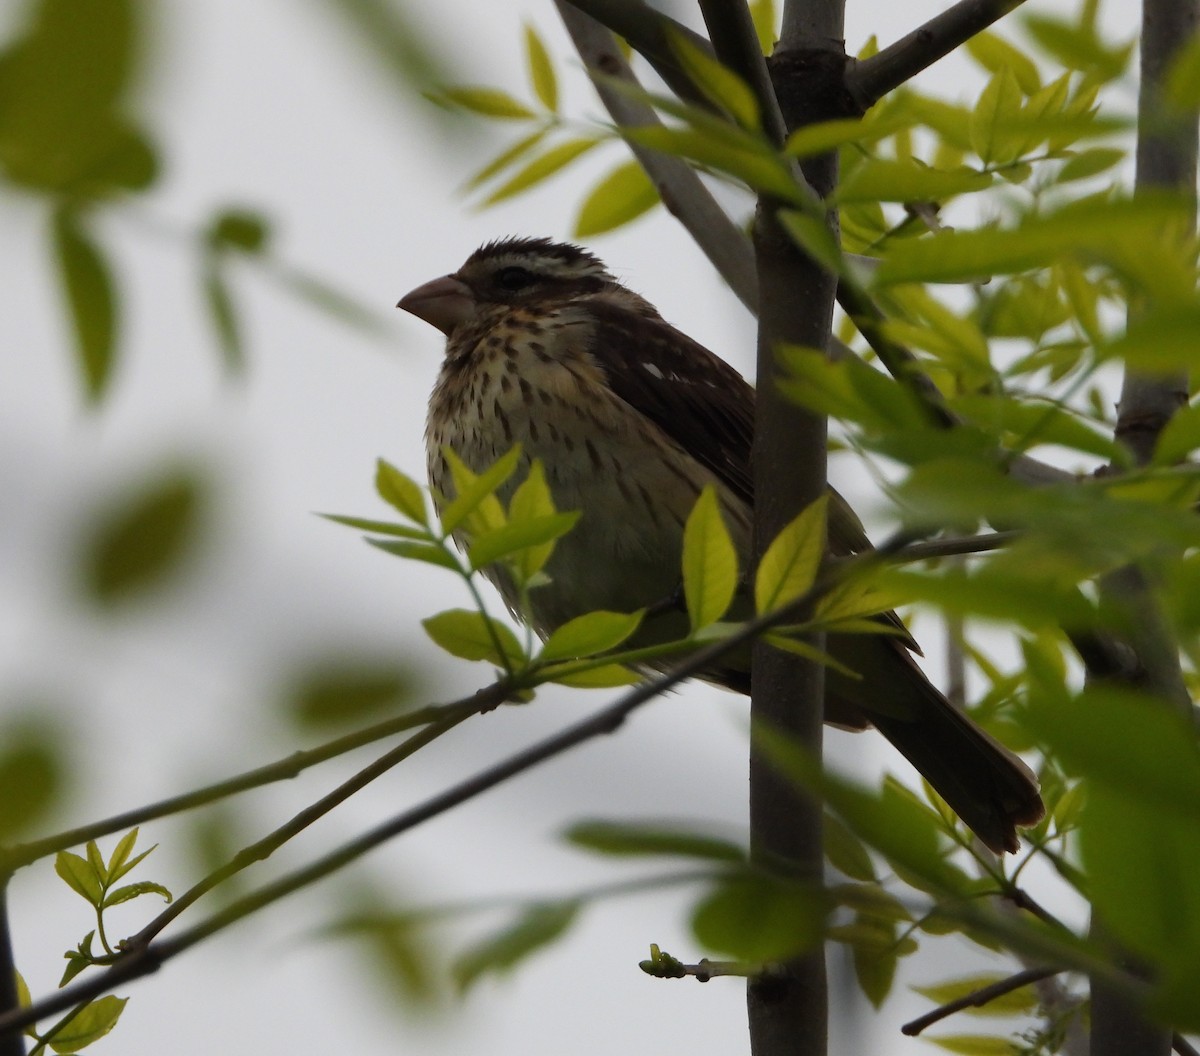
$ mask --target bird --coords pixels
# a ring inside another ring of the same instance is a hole
[[[683,638],[688,626],[680,595],[682,539],[685,521],[705,486],[713,486],[743,570],[751,561],[754,490],[751,467],[756,391],[731,365],[663,319],[654,306],[615,277],[595,254],[578,246],[545,238],[509,237],[481,245],[458,270],[416,287],[397,305],[445,334],[445,353],[429,404],[425,435],[429,480],[436,504],[454,497],[447,447],[478,474],[518,444],[526,467],[539,459],[557,509],[581,511],[576,527],[558,541],[544,570],[549,580],[528,592],[524,609],[511,580],[495,565],[484,569],[511,609],[543,637],[571,619],[595,610],[650,610],[632,645]],[[919,648],[894,612],[878,616],[883,634],[828,634],[826,650],[852,677],[832,665],[826,671],[825,721],[847,729],[877,728],[921,774],[986,846],[996,853],[1019,850],[1017,828],[1034,826],[1045,814],[1036,778],[1028,766],[946,699],[912,658]],[[828,531],[830,554],[843,557],[872,549],[862,524],[842,497],[830,488]],[[702,673],[706,680],[737,692],[750,693],[748,653]],[[510,481],[499,493],[503,500],[516,484]],[[750,616],[749,597],[740,602]]]

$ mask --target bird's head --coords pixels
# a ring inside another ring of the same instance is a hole
[[[622,286],[593,254],[577,246],[545,239],[509,238],[488,243],[476,250],[456,272],[433,280],[414,289],[400,300],[397,306],[426,321],[449,336],[457,327],[478,322],[498,310],[522,307],[551,308],[589,296],[611,294],[635,303],[642,300]]]

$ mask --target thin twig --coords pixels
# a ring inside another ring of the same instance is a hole
[[[847,72],[846,86],[865,111],[888,92],[903,84],[1020,5],[1024,0],[962,0],[875,55],[852,66]]]
[[[983,1007],[992,1001],[1011,992],[1057,974],[1063,969],[1054,967],[1027,968],[1009,977],[973,991],[955,1000],[940,1006],[900,1027],[902,1033],[908,1036],[917,1036],[926,1028],[957,1012],[970,1007]]]
[[[703,37],[639,0],[569,0],[569,5],[627,41],[633,49],[643,56],[662,79],[682,100],[712,110],[712,104],[695,86],[689,76],[679,63],[670,44],[670,35],[682,37],[707,54],[712,54],[712,45]],[[563,4],[559,3],[560,14]]]
[[[123,984],[157,971],[164,963],[260,909],[330,875],[384,843],[526,771],[601,734],[615,732],[633,712],[681,682],[715,665],[723,656],[777,626],[790,622],[840,579],[841,569],[823,574],[808,592],[781,608],[742,625],[728,637],[701,648],[673,668],[629,690],[615,702],[588,718],[486,769],[401,814],[307,866],[230,904],[211,918],[171,938],[136,946],[131,945],[100,975],[76,982],[26,1008],[0,1014],[0,1038],[71,1007],[78,1002],[91,1000]],[[899,545],[870,552],[857,559],[861,563],[904,558],[908,548]]]
[[[751,313],[757,313],[759,295],[752,248],[748,236],[731,220],[695,172],[684,160],[628,142],[628,146],[656,187],[666,209],[683,225],[714,267]],[[556,0],[556,5],[576,49],[588,71],[634,83],[638,83],[609,30],[579,9],[582,5]],[[654,108],[608,87],[599,77],[593,83],[599,97],[618,128],[632,128],[661,124]]]
[[[0,865],[15,870],[49,854],[116,832],[122,832],[146,822],[196,808],[241,792],[295,777],[309,767],[416,726],[434,723],[462,710],[485,711],[504,702],[512,689],[502,682],[496,682],[459,701],[417,709],[344,736],[312,749],[296,752],[282,759],[217,783],[72,829],[5,849]]]
[[[229,862],[210,873],[177,898],[164,910],[123,945],[134,947],[145,946],[169,924],[209,891],[254,863],[264,860],[300,832],[396,765],[481,710],[480,705],[467,702],[436,723],[431,724],[382,756],[261,839],[239,851]]]

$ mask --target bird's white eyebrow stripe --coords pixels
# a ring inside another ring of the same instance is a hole
[[[592,261],[583,259],[574,261],[548,253],[516,252],[504,254],[494,258],[494,266],[498,269],[506,267],[517,267],[536,272],[542,270],[560,276],[569,275],[575,277],[592,276],[609,277],[606,270]]]

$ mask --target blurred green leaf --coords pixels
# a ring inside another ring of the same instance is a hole
[[[527,908],[513,924],[481,943],[464,952],[457,960],[453,968],[453,974],[460,989],[464,991],[485,974],[500,973],[511,969],[537,951],[559,939],[575,921],[581,907],[576,900],[540,903]]]
[[[642,680],[642,676],[628,668],[617,664],[608,664],[577,671],[570,671],[571,664],[560,665],[567,673],[555,674],[555,666],[546,667],[544,674],[549,681],[574,688],[592,689],[603,688],[616,688],[636,684]]]
[[[1170,419],[1158,439],[1155,451],[1154,461],[1156,465],[1165,466],[1172,465],[1184,459],[1200,445],[1200,404],[1192,404],[1177,411]]]
[[[66,195],[78,201],[120,189],[134,190],[146,187],[156,176],[157,162],[146,135],[132,125],[124,111],[127,93],[136,73],[144,7],[134,0],[39,0],[28,5],[24,30],[0,57],[0,162],[10,179],[39,191]]]
[[[88,398],[97,401],[104,395],[110,382],[115,359],[118,316],[116,293],[110,267],[98,245],[84,227],[83,218],[76,209],[60,208],[54,214],[54,247],[73,326],[79,366]]]
[[[556,112],[558,107],[558,91],[557,80],[552,59],[541,37],[531,24],[526,24],[524,33],[525,37],[526,56],[530,82],[536,96],[549,111]]]
[[[1023,1050],[1008,1038],[991,1035],[936,1035],[924,1034],[925,1039],[950,1052],[971,1056],[1020,1056]]]
[[[897,929],[895,922],[859,912],[855,915],[853,923],[838,930],[835,936],[851,944],[855,976],[863,993],[875,1008],[879,1008],[891,991],[894,982],[899,956]]]
[[[603,141],[594,137],[578,137],[556,144],[527,163],[511,177],[488,195],[484,201],[484,205],[492,205],[529,189],[562,169]]]
[[[1124,161],[1128,156],[1128,152],[1119,148],[1095,147],[1072,154],[1059,171],[1057,179],[1058,184],[1092,177],[1108,170]]]
[[[823,837],[825,854],[830,864],[844,874],[852,879],[863,881],[872,881],[876,879],[875,868],[868,852],[860,840],[836,816],[826,813],[824,820]]]
[[[697,905],[692,918],[692,928],[697,939],[709,948],[751,963],[767,963],[787,960],[815,946],[821,941],[828,904],[822,890],[768,875],[742,873],[722,881]]]
[[[615,229],[641,216],[660,202],[658,191],[637,160],[631,160],[622,163],[606,175],[583,199],[575,224],[574,237],[586,238]]]
[[[398,540],[369,538],[367,542],[378,549],[409,560],[415,560],[457,572],[461,569],[458,560],[446,544],[435,542],[425,542],[402,539]]]
[[[723,618],[731,604],[738,585],[738,564],[736,551],[724,521],[715,487],[710,484],[705,486],[688,517],[684,530],[682,557],[683,585],[692,634]]]
[[[427,529],[417,528],[379,520],[332,514],[318,514],[321,518],[366,532],[397,537],[404,539],[418,541],[430,541],[431,537]]]
[[[928,985],[914,985],[910,988],[939,1006],[951,1003],[985,988],[1006,981],[1010,976],[1000,973],[982,973]],[[990,999],[986,1005],[979,1007],[969,1006],[961,1010],[967,1014],[987,1016],[1003,1016],[1033,1013],[1040,1005],[1040,998],[1032,983]]]
[[[422,625],[435,643],[454,656],[471,661],[487,661],[506,669],[525,661],[524,652],[509,626],[479,612],[471,610],[456,609],[443,612],[422,621]]]
[[[867,158],[852,171],[837,189],[835,197],[838,202],[879,201],[885,202],[941,201],[959,195],[985,190],[993,185],[993,175],[965,166],[951,170],[942,170],[931,167],[916,159],[903,161],[883,158]]]
[[[62,796],[67,771],[62,752],[63,744],[61,736],[50,726],[37,721],[16,716],[6,721],[0,732],[0,844],[8,843],[42,822]]]
[[[304,726],[323,727],[370,720],[384,712],[393,712],[413,695],[414,678],[411,670],[395,660],[363,657],[343,656],[305,664],[304,669],[293,675],[285,697],[285,710],[293,720]]]
[[[89,596],[102,604],[109,605],[127,601],[162,583],[178,572],[195,547],[208,497],[199,475],[190,469],[159,475],[125,498],[120,506],[109,508],[94,518],[80,563],[80,579]]]
[[[1040,76],[1036,66],[1023,52],[993,32],[985,31],[972,36],[966,43],[966,50],[982,67],[992,73],[996,73],[1005,68],[1010,68],[1024,95],[1032,95],[1041,88]]]
[[[1059,17],[1027,14],[1023,20],[1029,33],[1042,48],[1066,67],[1080,71],[1103,82],[1114,80],[1125,71],[1133,51],[1133,44],[1109,46],[1099,39],[1093,26],[1081,25]]]
[[[465,190],[471,190],[486,182],[524,156],[545,138],[550,129],[543,127],[526,136],[522,137],[474,173],[468,180],[465,186]]]
[[[827,496],[822,496],[807,507],[775,536],[760,560],[755,579],[755,599],[757,611],[761,614],[775,610],[797,599],[813,586],[825,551]]]
[[[629,614],[598,610],[575,618],[557,628],[546,641],[539,656],[540,661],[550,661],[592,656],[606,652],[622,644],[637,630],[643,615],[642,611]]]
[[[270,234],[270,224],[260,212],[247,208],[231,207],[219,211],[209,223],[205,236],[207,244],[214,249],[234,249],[253,254],[265,252]]]
[[[750,0],[749,7],[761,51],[765,55],[770,55],[774,49],[778,21],[775,0]]]
[[[1011,69],[1005,66],[992,77],[980,97],[972,114],[970,130],[972,148],[986,165],[1005,165],[1020,156],[1025,138],[1011,130],[1016,123],[1022,108],[1021,90]]]
[[[664,822],[626,822],[584,821],[573,824],[563,835],[567,841],[586,850],[613,856],[679,856],[718,862],[743,862],[747,858],[744,849],[731,841]]]
[[[1194,109],[1200,102],[1200,37],[1192,35],[1175,53],[1166,77],[1164,95],[1173,106],[1184,111]]]
[[[202,282],[204,295],[226,369],[234,373],[242,371],[245,365],[245,351],[239,322],[231,291],[219,264],[210,259],[204,267]]]
[[[462,85],[442,87],[429,96],[436,101],[443,100],[463,109],[489,117],[503,119],[529,119],[537,116],[529,108],[504,91],[488,87]]]
[[[107,995],[90,1002],[66,1024],[64,1028],[56,1033],[49,1047],[56,1053],[63,1054],[76,1053],[108,1034],[115,1026],[123,1012],[128,999]]]
[[[760,124],[758,105],[753,92],[738,75],[694,44],[690,39],[680,33],[668,33],[668,40],[672,51],[693,83],[705,97],[729,114],[744,129],[757,129]]]

